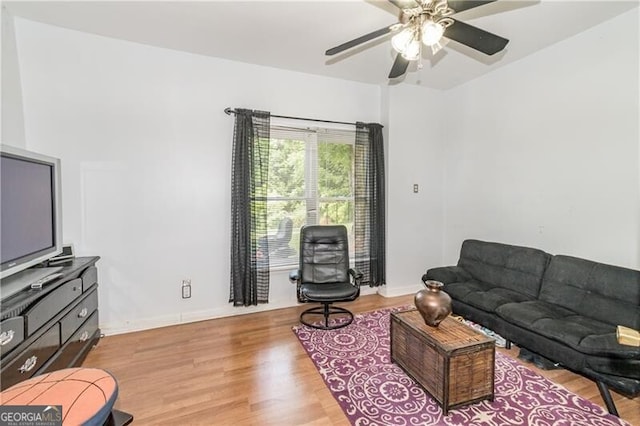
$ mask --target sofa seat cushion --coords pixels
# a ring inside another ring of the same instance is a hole
[[[618,344],[615,338],[615,327],[603,322],[577,314],[567,309],[542,301],[528,301],[526,302],[505,304],[496,309],[496,313],[505,320],[545,337],[562,343],[581,353],[596,356],[611,356],[619,358],[640,359],[640,352],[634,347]]]
[[[497,308],[496,312],[501,318],[522,328],[529,329],[537,321],[546,318],[562,318],[574,314],[572,311],[549,303],[535,300],[516,303],[511,303],[503,305]]]
[[[452,298],[487,312],[493,312],[502,305],[517,302],[532,300],[532,297],[506,288],[498,287],[476,281],[468,281],[470,282],[448,284],[444,287],[444,291],[449,294]]]
[[[481,291],[485,291],[492,288],[488,285],[477,281],[472,280],[464,282],[457,282],[446,284],[442,289],[454,299],[460,300],[466,303],[469,294],[473,292]]]

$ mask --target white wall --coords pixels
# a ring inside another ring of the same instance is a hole
[[[24,125],[22,101],[20,75],[17,57],[17,51],[13,21],[13,18],[5,8],[0,8],[1,21],[0,25],[1,29],[1,49],[2,53],[1,68],[0,132],[0,142],[23,148],[25,146]]]
[[[380,121],[380,89],[376,86],[319,77],[173,51],[76,32],[20,19],[15,19],[23,91],[27,148],[63,158],[64,238],[75,244],[80,254],[99,255],[101,328],[108,333],[294,305],[295,291],[284,272],[272,279],[271,303],[257,308],[234,308],[229,305],[230,176],[233,118],[223,113],[225,106],[268,110],[278,114],[348,121]],[[179,297],[182,278],[191,278],[193,298],[184,301]]]
[[[387,226],[387,280],[389,284],[382,293],[390,296],[414,292],[423,287],[420,279],[428,265],[442,265],[442,249],[444,201],[443,193],[444,149],[445,144],[443,119],[447,116],[441,107],[446,93],[414,85],[398,85],[387,88],[385,95],[388,99],[389,119],[387,160],[389,164],[387,176],[388,185],[387,204],[389,222]],[[413,184],[418,184],[419,192],[413,193]]]
[[[456,262],[463,238],[476,238],[537,247],[554,254],[567,254],[634,268],[640,268],[639,95],[639,73],[638,10],[633,10],[572,38],[446,93],[451,116],[446,140],[447,166],[444,191],[446,195],[445,259],[448,264]]]

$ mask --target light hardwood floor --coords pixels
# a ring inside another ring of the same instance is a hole
[[[106,337],[90,353],[83,365],[109,370],[118,378],[120,393],[115,407],[134,415],[134,425],[349,425],[347,419],[291,330],[298,322],[298,314],[308,305],[265,312],[224,318]],[[532,369],[597,404],[604,406],[596,386],[593,382],[565,370],[543,371],[528,363]],[[380,308],[411,304],[413,296],[386,298],[376,295],[369,295],[345,305],[355,312],[364,312]],[[634,425],[640,425],[640,397],[629,399],[613,393],[621,417]],[[517,347],[510,350],[498,349],[517,358]]]

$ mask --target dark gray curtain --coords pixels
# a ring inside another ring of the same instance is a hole
[[[373,123],[369,124],[357,123],[356,127],[355,158],[355,215],[354,220],[355,258],[355,265],[358,270],[363,273],[363,284],[368,283],[371,287],[386,284],[385,200],[385,187],[384,154],[382,131],[382,125]]]
[[[234,138],[233,138],[231,224],[231,258],[230,297],[229,302],[233,302],[234,306],[248,306],[268,302],[269,286],[269,257],[258,257],[258,238],[265,235],[267,231],[267,206],[266,202],[267,192],[268,164],[270,129],[270,113],[237,108],[235,116]]]

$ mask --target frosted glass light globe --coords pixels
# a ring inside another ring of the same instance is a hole
[[[426,20],[424,24],[422,30],[422,40],[425,45],[431,46],[437,43],[441,38],[444,32],[444,27],[441,25],[430,20]]]
[[[413,39],[406,47],[402,55],[406,60],[416,60],[419,58],[420,54],[420,41],[416,39]]]
[[[398,53],[404,53],[404,52],[413,39],[413,31],[409,28],[407,28],[402,31],[394,36],[393,36],[391,40],[392,46]]]

